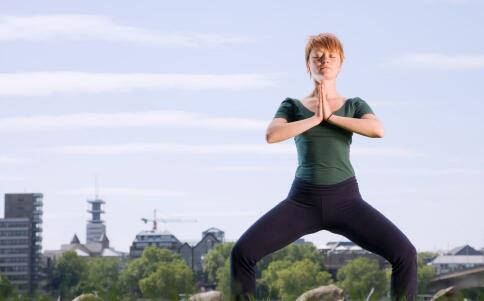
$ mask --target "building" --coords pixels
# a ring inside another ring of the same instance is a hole
[[[200,241],[192,245],[187,242],[183,243],[180,247],[178,251],[182,257],[187,263],[194,272],[200,272],[203,268],[202,264],[204,256],[217,244],[225,242],[225,236],[224,232],[216,228],[212,227],[202,232],[202,237]]]
[[[474,268],[480,266],[484,266],[484,257],[483,253],[479,250],[477,250],[468,245],[464,245],[453,249],[443,255],[439,255],[428,264],[432,265],[435,269],[437,275]]]
[[[44,276],[41,271],[42,227],[42,217],[43,195],[40,193],[22,193],[20,194],[5,194],[5,217],[0,220],[0,273],[7,277],[12,284],[20,291],[31,295],[36,289]]]
[[[101,218],[101,214],[106,212],[101,207],[105,202],[97,197],[93,200],[86,201],[91,204],[91,208],[87,210],[91,215],[91,219],[87,221],[86,230],[86,243],[82,244],[75,233],[69,244],[62,244],[60,250],[45,250],[44,255],[46,264],[51,270],[54,261],[68,251],[72,251],[76,252],[78,256],[93,257],[110,257],[123,258],[127,256],[127,254],[123,252],[117,251],[109,245],[110,243],[106,233],[106,226]]]
[[[335,280],[336,279],[337,271],[349,261],[361,257],[369,258],[378,262],[380,268],[387,268],[390,264],[387,260],[380,256],[364,249],[354,243],[350,241],[336,241],[334,242],[328,242],[325,247],[321,248],[320,252],[324,257],[324,264]]]
[[[192,242],[186,242],[182,243],[178,238],[167,230],[160,231],[155,228],[154,229],[138,233],[130,248],[130,257],[135,258],[140,257],[146,247],[153,246],[165,248],[180,255],[195,273],[202,270],[202,262],[205,254],[216,245],[225,241],[224,232],[216,228],[210,228],[202,232],[202,237],[200,241],[194,243]]]
[[[61,245],[61,250],[48,250],[44,251],[43,255],[50,259],[48,265],[50,265],[58,258],[68,251],[74,251],[78,256],[89,257],[106,257],[123,258],[127,256],[127,254],[121,251],[117,251],[113,248],[109,246],[109,240],[104,232],[98,241],[93,241],[82,244],[76,234],[73,237],[70,243]]]
[[[88,222],[86,226],[86,243],[94,242],[98,242],[101,237],[106,231],[106,226],[101,218],[101,214],[106,212],[101,208],[105,202],[97,197],[93,200],[86,201],[91,204],[91,209],[87,210],[91,214],[91,218]]]
[[[464,245],[462,246],[458,246],[446,253],[446,255],[467,255],[465,256],[472,255],[484,255],[483,251],[477,250],[468,245]]]
[[[148,230],[139,232],[136,236],[130,248],[129,256],[132,258],[142,257],[141,256],[145,248],[149,246],[153,246],[165,248],[173,252],[178,252],[179,248],[182,244],[173,234],[166,230],[162,231],[155,229],[151,229],[153,230]]]

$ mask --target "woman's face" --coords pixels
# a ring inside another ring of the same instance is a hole
[[[337,76],[341,69],[342,65],[341,59],[339,54],[335,51],[329,51],[325,49],[319,48],[313,48],[310,53],[308,62],[309,68],[312,78],[318,82],[321,82],[321,80],[334,80]]]

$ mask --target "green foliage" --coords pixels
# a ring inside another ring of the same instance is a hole
[[[8,278],[1,274],[0,275],[0,300],[11,296],[15,294],[16,292],[15,288],[13,287]]]
[[[51,287],[60,295],[64,298],[71,298],[75,296],[79,289],[79,285],[83,279],[85,279],[87,275],[87,263],[85,258],[80,257],[73,251],[67,251],[54,264]]]
[[[123,293],[135,297],[143,297],[139,286],[139,281],[144,278],[155,272],[158,263],[165,262],[170,262],[180,258],[179,256],[166,249],[158,248],[154,246],[146,247],[141,257],[130,261],[119,277],[119,282]]]
[[[371,300],[375,300],[385,295],[388,289],[388,279],[385,270],[381,270],[378,265],[377,261],[363,257],[362,257],[349,261],[346,265],[339,269],[337,275],[338,281],[337,285],[345,290],[353,300],[365,300],[365,299],[373,286],[375,290],[371,297]]]
[[[306,291],[320,286],[332,283],[331,275],[325,271],[321,271],[318,264],[308,259],[304,259],[302,260],[293,262],[291,265],[276,272],[276,280],[274,285],[280,292],[280,296],[283,301],[295,300],[300,295]]]
[[[304,259],[308,259],[318,264],[322,270],[325,270],[324,262],[324,258],[319,252],[314,244],[310,243],[305,243],[303,244],[291,244],[263,258],[258,262],[257,266],[259,271],[263,271],[268,267],[271,262],[278,260],[287,260],[291,262],[300,261]]]
[[[95,258],[87,258],[87,269],[88,271],[86,277],[81,281],[77,287],[76,294],[81,295],[79,294],[90,292],[96,292],[99,297],[107,301],[114,301],[118,299],[119,291],[118,285],[119,273],[119,260],[114,258]]]
[[[164,296],[172,295],[173,290],[169,290],[165,293],[160,291],[170,283],[175,286],[173,289],[179,289],[178,293],[185,292],[193,292],[193,275],[191,270],[179,255],[174,253],[167,249],[151,246],[144,249],[142,256],[134,260],[130,261],[119,277],[119,281],[123,295],[127,295],[133,298],[139,298],[143,297],[143,293],[153,296],[161,297],[160,292]],[[155,277],[161,277],[158,279]]]
[[[482,287],[476,287],[472,288],[462,289],[461,292],[460,292],[463,298],[467,298],[469,300],[484,301],[484,288]]]
[[[233,241],[228,243],[221,243],[216,245],[206,254],[202,263],[203,267],[203,271],[207,274],[207,280],[212,283],[217,281],[217,273],[219,269],[223,267],[226,261],[230,257],[230,253],[234,245]]]
[[[314,263],[318,268],[320,272],[325,272],[324,258],[313,244],[309,243],[303,244],[291,244],[265,257],[257,263],[257,270],[261,272],[260,280],[260,284],[256,295],[262,298],[269,297],[273,299],[277,299],[281,297],[281,285],[277,285],[278,273],[281,269],[289,268],[291,264],[305,260],[308,260]],[[316,287],[325,284],[322,283],[314,286]]]
[[[87,293],[96,292],[104,301],[117,300],[119,293],[118,287],[119,265],[118,259],[110,258],[85,258],[79,257],[74,251],[70,251],[63,254],[55,264],[51,286],[57,292],[65,298],[72,298]]]
[[[225,301],[229,301],[230,291],[230,258],[226,258],[224,265],[217,270],[216,278],[217,286],[217,290],[221,291],[223,293],[224,299]]]
[[[314,244],[308,244],[291,244],[261,259],[257,264],[258,278],[257,293],[258,299],[275,299],[280,297],[279,294],[283,287],[286,298],[290,298],[308,287],[316,287],[331,282],[330,274],[324,271],[324,258],[319,253]],[[230,254],[233,244],[221,244],[213,249],[213,253],[209,252],[208,259],[204,267],[209,274],[209,278],[213,279],[214,272],[217,283],[217,289],[223,293],[226,301],[230,295]],[[292,288],[294,282],[291,278],[291,273],[300,277],[298,288]],[[294,269],[286,274],[282,273],[282,278],[277,274],[285,269]],[[297,271],[296,275],[292,271]],[[301,284],[307,282],[305,286]],[[298,269],[304,269],[300,272]]]
[[[178,300],[178,293],[193,293],[195,290],[192,271],[185,261],[181,260],[174,260],[176,261],[159,263],[157,264],[156,271],[145,278],[139,281],[139,285],[144,297],[153,298],[168,298],[171,300]]]
[[[424,293],[428,290],[431,279],[435,277],[436,273],[434,267],[425,264],[425,263],[424,259],[433,257],[436,255],[433,253],[426,252],[422,252],[417,254],[417,261],[418,271],[417,269],[418,277],[418,292],[423,294]]]
[[[84,294],[79,297],[79,301],[103,301],[103,298],[100,297],[93,294]]]

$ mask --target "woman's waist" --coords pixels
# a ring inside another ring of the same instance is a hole
[[[294,179],[289,192],[288,197],[295,198],[315,198],[326,197],[345,198],[354,196],[357,197],[361,197],[358,184],[355,175],[350,175],[334,184],[321,184],[308,178],[304,178],[297,176]]]

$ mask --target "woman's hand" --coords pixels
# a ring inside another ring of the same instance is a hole
[[[327,100],[327,95],[323,80],[320,84],[319,87],[319,104],[317,113],[321,116],[322,120],[326,121],[332,113]]]
[[[324,119],[324,111],[322,99],[320,95],[321,95],[320,86],[319,89],[318,103],[316,111],[314,117],[319,121],[318,124],[322,122]]]

